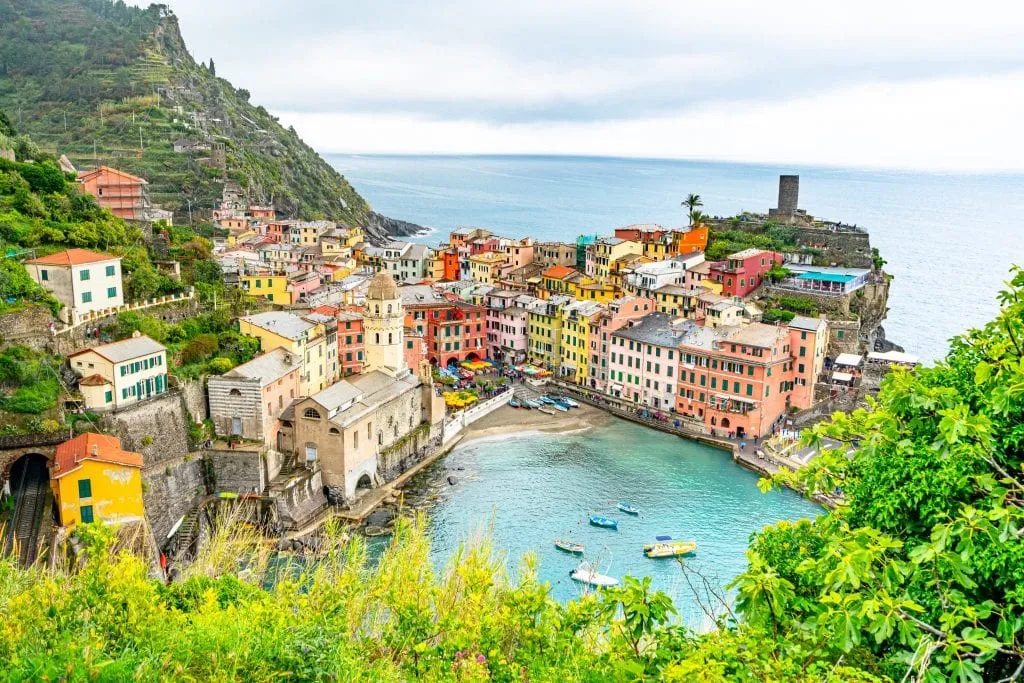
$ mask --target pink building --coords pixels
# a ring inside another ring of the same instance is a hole
[[[652,313],[644,317],[633,321],[610,335],[608,393],[659,412],[672,412],[675,408],[678,377],[679,347],[686,333],[697,327],[692,321],[674,322],[673,316],[661,313]]]
[[[711,280],[722,284],[722,295],[745,297],[758,288],[762,283],[764,274],[768,272],[774,265],[783,263],[783,256],[776,252],[751,248],[729,255],[728,260],[711,264],[709,275]]]
[[[319,273],[310,271],[311,272],[302,272],[288,277],[288,289],[291,294],[291,303],[296,303],[306,300],[310,294],[320,288],[321,282]]]
[[[534,245],[516,241],[512,242],[505,246],[506,260],[509,265],[510,270],[519,268],[533,263],[535,256],[535,250]]]
[[[526,361],[527,345],[528,311],[517,302],[520,293],[506,290],[495,290],[487,294],[487,303],[486,320],[488,357],[494,360],[510,364],[520,364]]]
[[[612,333],[626,326],[629,322],[643,317],[655,311],[657,306],[653,299],[633,296],[627,296],[613,300],[608,305],[603,314],[592,320],[589,331],[591,346],[590,350],[591,356],[588,366],[588,386],[604,392],[608,384],[609,354]]]
[[[404,359],[406,367],[411,369],[417,373],[421,362],[427,359],[427,342],[424,334],[420,332],[415,328],[406,327],[403,334],[404,342]]]
[[[211,418],[218,436],[238,436],[245,439],[262,442],[273,448],[278,448],[279,415],[299,394],[302,358],[282,348],[278,348],[233,369],[221,376],[211,376],[208,381],[208,392]]]

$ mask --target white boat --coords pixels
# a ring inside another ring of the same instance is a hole
[[[599,574],[592,566],[585,562],[583,562],[574,570],[570,572],[570,577],[575,581],[597,587],[609,587],[619,585],[619,580],[610,576]]]

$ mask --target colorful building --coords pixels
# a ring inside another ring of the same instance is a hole
[[[100,207],[107,209],[117,217],[127,220],[148,220],[152,207],[148,194],[148,182],[140,177],[106,166],[101,166],[95,170],[80,173],[77,179],[83,192],[93,196]]]
[[[675,390],[678,380],[679,346],[686,334],[697,326],[690,321],[678,321],[663,313],[653,313],[632,321],[610,335],[609,354],[609,394],[656,411],[671,412],[676,406]]]
[[[613,262],[629,254],[643,256],[643,247],[638,242],[612,237],[610,238],[600,238],[588,247],[587,253],[586,274],[600,283],[605,283],[609,281]]]
[[[24,262],[26,269],[32,279],[64,305],[60,312],[61,319],[70,324],[76,324],[92,314],[124,305],[124,296],[120,257],[81,249],[70,249]]]
[[[235,436],[254,441],[260,441],[274,449],[279,449],[278,439],[279,419],[282,412],[300,394],[301,358],[283,348],[277,348],[235,368],[220,376],[210,376],[207,385],[210,414],[217,435],[224,437]]]
[[[93,433],[84,433],[57,446],[51,472],[51,485],[57,505],[60,524],[65,527],[95,522],[113,524],[144,521],[142,475],[143,458],[141,454],[122,450],[119,438]]]
[[[82,350],[70,355],[68,361],[71,368],[80,378],[79,386],[86,408],[95,411],[118,410],[142,400],[165,393],[168,389],[167,374],[166,347],[147,336],[139,335],[119,341]]]
[[[607,305],[603,314],[591,322],[596,329],[591,329],[591,338],[597,341],[596,348],[592,351],[588,371],[588,385],[592,388],[603,391],[607,388],[609,380],[608,364],[611,340],[611,334],[632,322],[655,311],[655,302],[650,298],[626,296],[614,300]]]
[[[559,376],[567,380],[584,385],[588,376],[590,356],[598,350],[598,339],[591,336],[591,325],[603,314],[605,307],[594,301],[577,301],[565,305],[561,309],[561,332]]]
[[[300,394],[308,396],[327,387],[337,379],[338,368],[337,355],[337,326],[330,330],[326,323],[331,320],[328,316],[313,314],[303,317],[287,312],[268,312],[239,318],[239,333],[259,338],[262,352],[266,353],[277,348],[283,348],[302,358],[302,372],[300,376]]]
[[[726,261],[713,263],[710,267],[709,278],[722,285],[722,295],[729,296],[745,297],[757,289],[762,284],[764,275],[776,264],[781,265],[783,261],[783,255],[775,252],[751,248],[730,255]]]
[[[671,234],[671,251],[673,255],[682,255],[706,251],[709,238],[709,229],[705,226],[695,226],[680,230],[673,230]]]
[[[561,310],[563,306],[570,304],[573,300],[570,296],[555,295],[545,300],[536,302],[528,306],[528,361],[550,370],[557,369],[561,361],[561,343],[562,325]]]
[[[540,287],[547,296],[558,295],[574,295],[576,283],[582,280],[579,273],[574,269],[567,266],[558,265],[549,267],[541,273],[541,282]]]
[[[289,277],[282,275],[271,276],[267,275],[239,275],[239,283],[243,291],[250,296],[255,296],[264,298],[271,302],[285,305],[293,303],[289,286]]]
[[[337,312],[338,330],[337,334],[338,346],[338,356],[341,369],[341,375],[345,377],[363,372],[365,345],[362,312],[346,310]]]
[[[485,251],[469,257],[469,274],[471,279],[482,284],[495,285],[501,280],[501,270],[506,264],[506,255],[501,253],[488,251]]]

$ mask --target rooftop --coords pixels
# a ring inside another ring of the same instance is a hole
[[[790,322],[788,327],[800,330],[818,332],[824,327],[825,321],[819,318],[812,318],[804,316],[795,316]]]
[[[55,253],[50,255],[27,261],[28,264],[63,266],[72,266],[105,261],[120,260],[119,256],[110,255],[83,249],[79,249],[75,248]]]
[[[727,259],[734,260],[743,260],[757,256],[763,253],[772,253],[766,250],[755,248],[750,248],[728,255]]]
[[[60,478],[77,469],[80,463],[85,460],[92,460],[103,461],[133,467],[141,468],[143,464],[143,458],[141,454],[122,450],[119,438],[95,433],[85,433],[58,445],[55,454],[53,470],[53,478]]]
[[[295,340],[303,338],[306,332],[316,325],[292,313],[281,311],[272,311],[244,317],[240,320],[288,339]]]
[[[221,377],[226,378],[258,379],[262,388],[279,378],[301,367],[301,357],[291,353],[282,348],[277,348],[250,361],[234,368]],[[216,381],[217,377],[210,377],[211,381]]]
[[[542,273],[543,277],[555,279],[562,279],[576,272],[573,268],[561,265],[557,265],[549,268]]]
[[[613,336],[617,336],[631,340],[663,347],[678,347],[691,329],[697,327],[691,320],[676,325],[676,318],[667,314],[656,312],[642,317],[631,325],[613,332]]]
[[[68,357],[74,357],[84,353],[93,352],[115,364],[125,361],[160,352],[166,351],[166,347],[147,336],[141,335],[136,337],[132,337],[119,341],[79,351]]]

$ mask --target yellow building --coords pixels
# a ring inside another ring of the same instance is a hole
[[[536,302],[528,306],[528,334],[527,355],[529,362],[548,369],[557,370],[561,360],[562,321],[561,314],[562,307],[574,301],[569,296],[555,295],[544,301]]]
[[[643,246],[637,242],[613,237],[599,239],[592,245],[593,261],[593,276],[599,283],[605,283],[609,281],[612,270],[612,263],[630,254],[643,255],[644,251]]]
[[[618,297],[619,290],[611,284],[601,284],[592,282],[587,284],[575,284],[573,288],[573,295],[576,299],[586,301],[593,301],[601,303],[607,303]]]
[[[337,330],[328,331],[323,323],[287,312],[275,311],[239,318],[239,330],[241,334],[259,338],[262,353],[266,353],[277,348],[284,348],[302,359],[302,370],[300,380],[300,394],[307,396],[317,393],[336,381],[339,371],[337,359]]]
[[[500,280],[500,268],[506,264],[506,255],[495,252],[483,252],[469,257],[470,265],[470,278],[474,281],[484,284],[493,285],[497,284]]]
[[[670,284],[661,287],[651,293],[656,301],[658,311],[675,317],[685,317],[694,319],[697,307],[697,298],[703,290],[696,290]]]
[[[143,463],[143,455],[122,450],[120,440],[112,436],[87,432],[57,446],[51,474],[51,485],[58,507],[61,526],[71,527],[77,524],[94,522],[117,523],[140,521],[144,519],[144,513],[141,470]]]
[[[591,339],[590,332],[591,324],[604,310],[604,306],[594,301],[575,301],[562,307],[560,314],[562,326],[561,333],[559,377],[580,384],[585,384],[589,366],[590,354],[598,355],[598,339]]]
[[[352,250],[359,244],[365,241],[365,235],[363,229],[359,225],[346,228],[337,228],[337,236],[342,239],[344,244]]]
[[[249,295],[262,297],[274,303],[281,304],[292,304],[291,294],[288,288],[288,277],[283,275],[270,276],[264,275],[243,275],[239,277],[239,282],[244,292]]]
[[[668,239],[661,241],[651,241],[643,243],[643,255],[655,261],[666,260],[671,254],[671,245]]]

